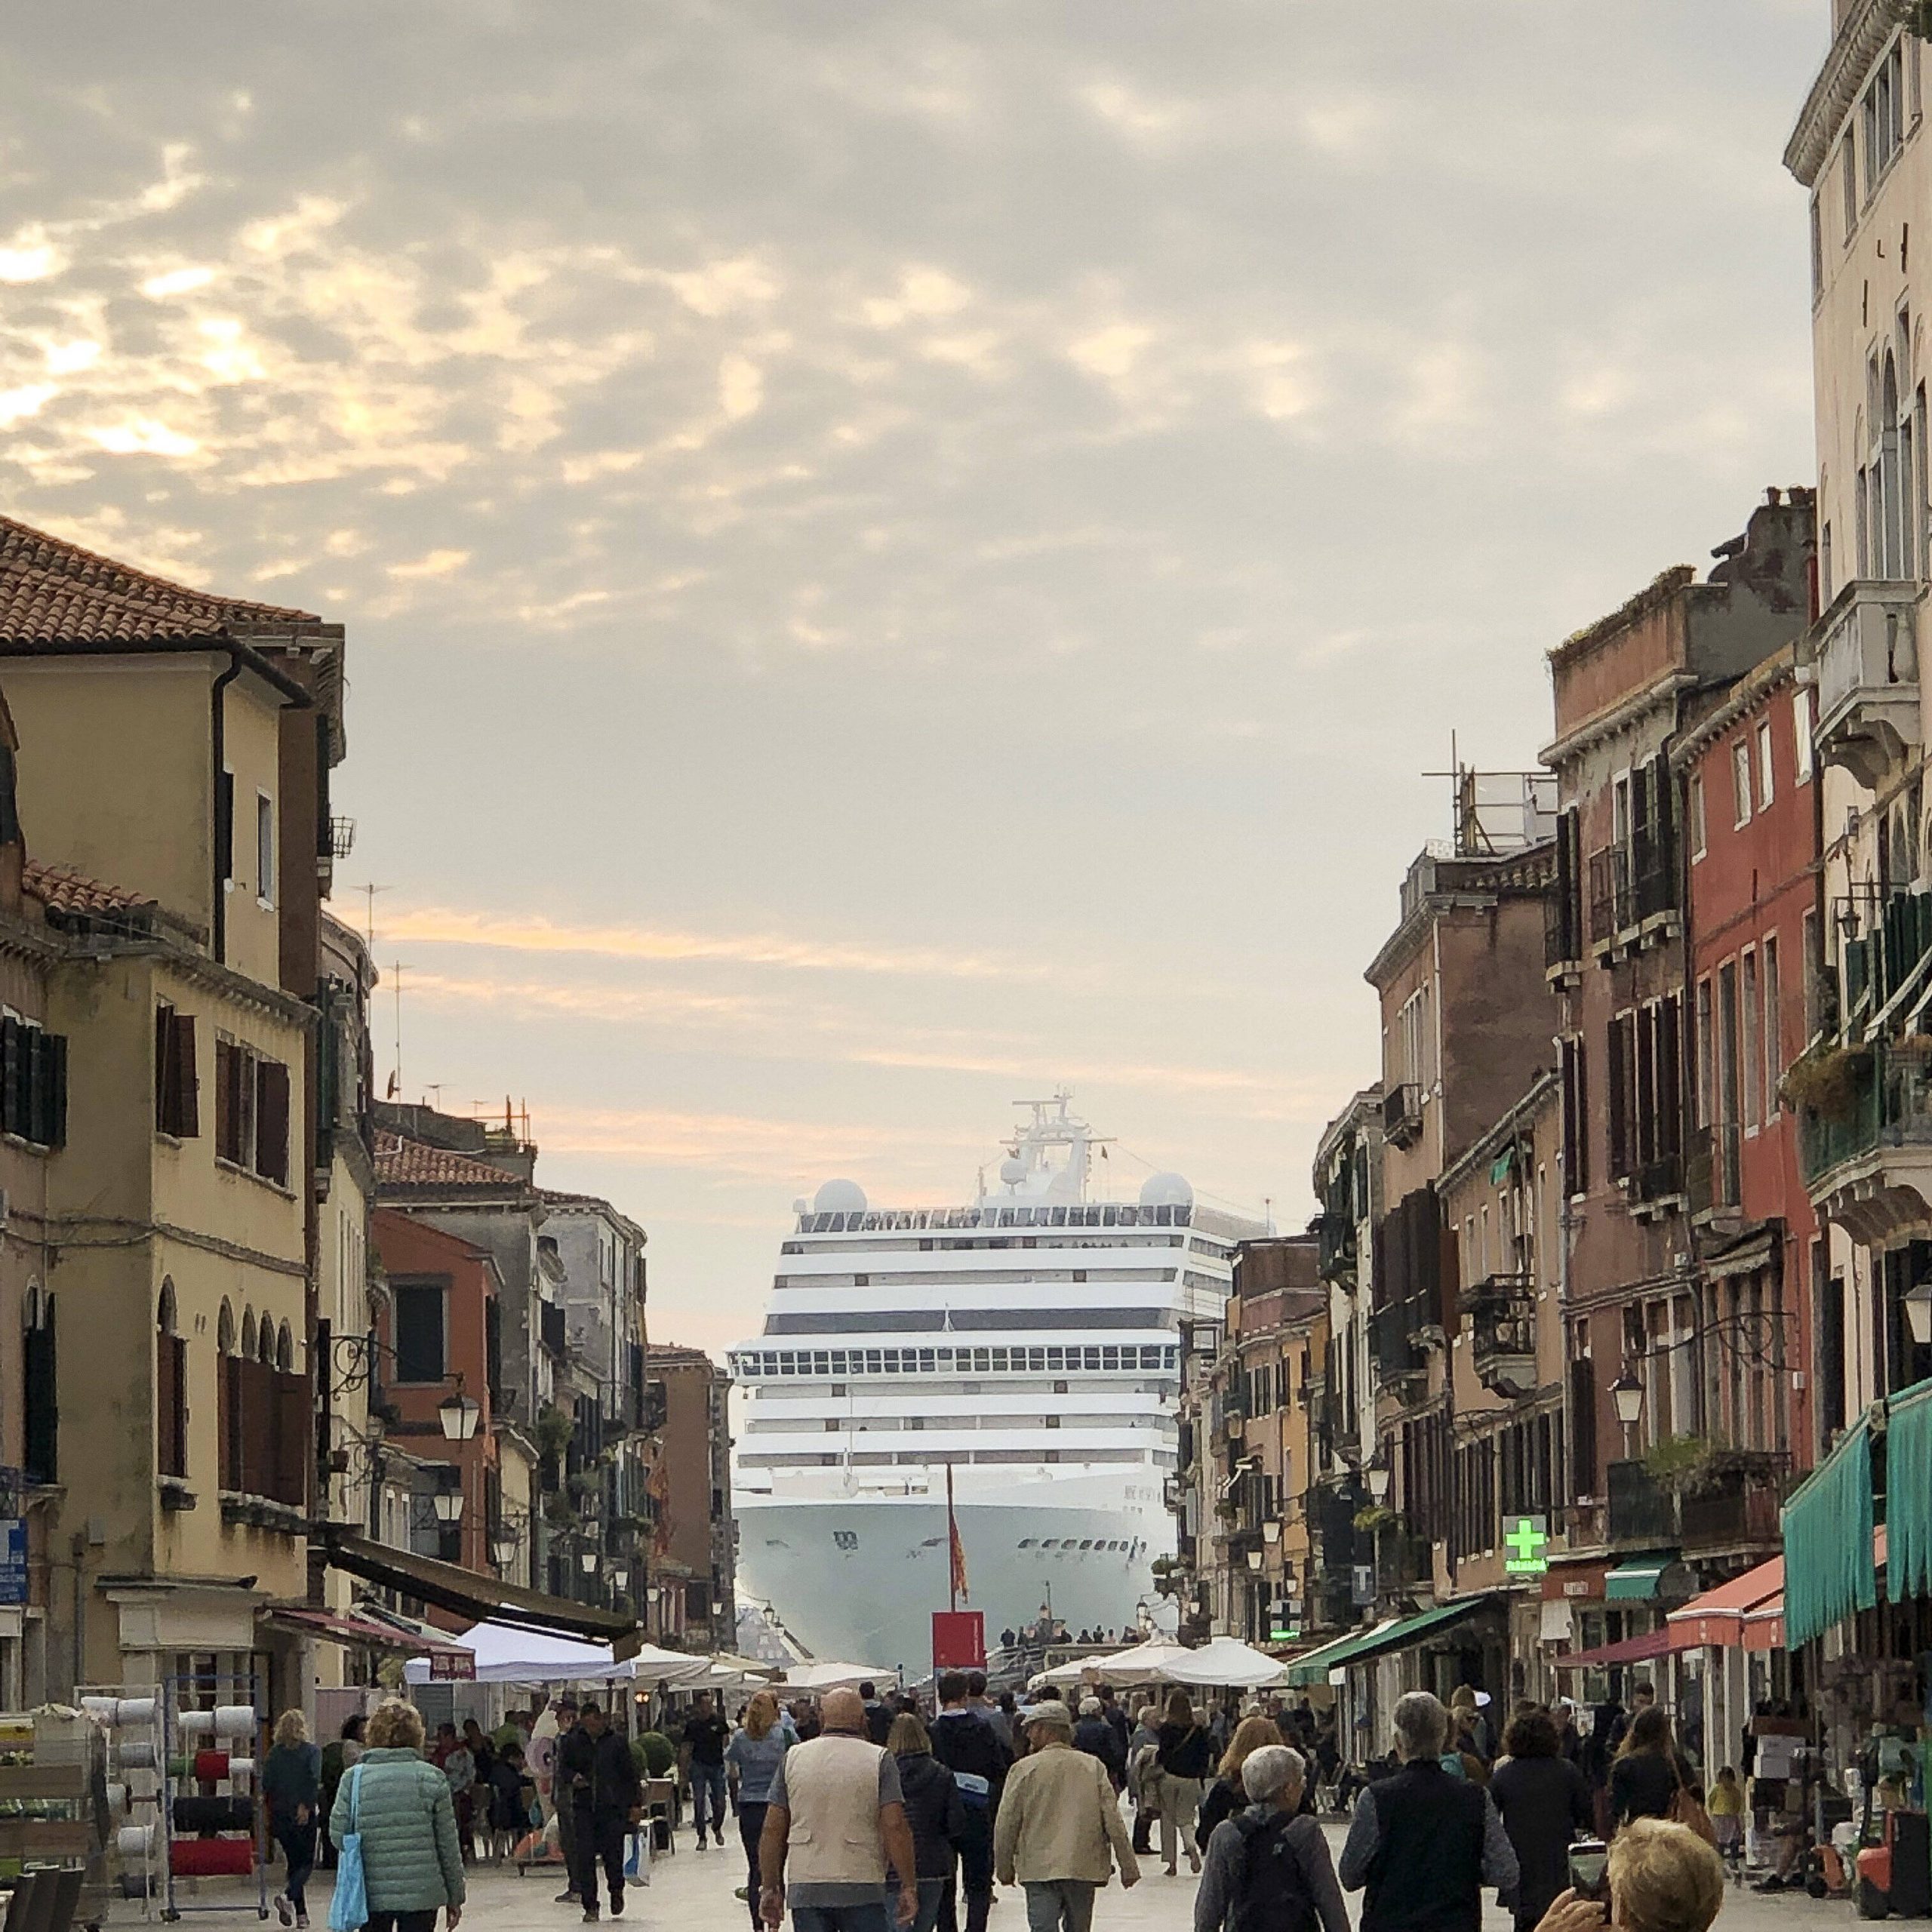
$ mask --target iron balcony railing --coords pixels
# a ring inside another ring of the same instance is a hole
[[[1460,1306],[1469,1324],[1473,1364],[1478,1378],[1491,1387],[1503,1381],[1521,1391],[1534,1386],[1535,1377],[1535,1284],[1527,1273],[1491,1275],[1463,1291]]]
[[[1385,1093],[1383,1104],[1383,1127],[1385,1136],[1400,1146],[1407,1145],[1419,1134],[1421,1125],[1421,1088],[1414,1082],[1402,1082],[1391,1085]]]
[[[1589,854],[1587,867],[1589,895],[1591,938],[1595,943],[1607,942],[1634,924],[1635,901],[1630,850],[1626,845],[1612,845],[1600,848]]]
[[[1673,1543],[1677,1535],[1674,1498],[1641,1459],[1611,1462],[1607,1468],[1608,1536],[1612,1543],[1643,1542],[1662,1546]]]
[[[1780,1512],[1789,1483],[1792,1457],[1784,1451],[1722,1451],[1718,1467],[1684,1492],[1679,1503],[1681,1542],[1685,1550],[1729,1548],[1742,1545],[1773,1543],[1779,1540]]]

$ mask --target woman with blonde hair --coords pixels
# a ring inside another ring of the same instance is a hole
[[[262,1787],[272,1831],[285,1858],[286,1872],[285,1887],[275,1897],[274,1906],[282,1926],[307,1927],[305,1887],[315,1863],[322,1756],[311,1740],[305,1715],[300,1709],[290,1709],[279,1717],[263,1769]]]
[[[434,1932],[437,1911],[445,1911],[448,1932],[456,1932],[466,1893],[450,1784],[441,1772],[423,1758],[424,1726],[420,1714],[408,1703],[392,1699],[379,1706],[368,1721],[365,1754],[344,1777],[330,1821],[330,1838],[338,1847],[349,1835],[359,1831],[369,1915],[365,1932]]]
[[[1541,1921],[1537,1932],[1601,1932],[1607,1921],[1620,1932],[1708,1932],[1722,1906],[1725,1889],[1724,1865],[1713,1847],[1689,1827],[1654,1817],[1639,1817],[1626,1823],[1610,1846],[1607,1860],[1608,1907],[1567,1890],[1555,1900]]]
[[[1241,1776],[1243,1765],[1257,1749],[1281,1743],[1279,1728],[1271,1718],[1257,1714],[1241,1719],[1217,1766],[1217,1777],[1201,1804],[1195,1829],[1198,1843],[1205,1845],[1219,1823],[1244,1809],[1248,1802]]]
[[[728,1777],[736,1798],[740,1836],[748,1861],[749,1875],[746,1894],[754,1928],[760,1926],[758,1849],[773,1783],[792,1737],[781,1722],[783,1715],[777,1694],[768,1688],[754,1694],[741,1713],[740,1726],[728,1743],[724,1756]]]
[[[1177,1685],[1170,1694],[1157,1738],[1161,1856],[1168,1875],[1177,1875],[1177,1846],[1186,1850],[1192,1870],[1198,1875],[1201,1864],[1194,1823],[1214,1762],[1213,1739],[1198,1720],[1187,1690]]]

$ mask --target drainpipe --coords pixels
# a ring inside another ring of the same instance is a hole
[[[225,699],[227,687],[239,676],[242,662],[240,651],[231,645],[228,648],[229,663],[214,679],[211,692],[211,734],[213,788],[211,805],[215,833],[220,832],[220,798],[225,768]],[[214,851],[213,861],[211,930],[213,957],[217,963],[226,963],[227,886],[230,878],[234,832],[232,798],[231,795],[227,829],[229,851]],[[219,848],[218,835],[211,843]]]

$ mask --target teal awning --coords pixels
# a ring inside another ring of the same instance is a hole
[[[1659,1556],[1629,1561],[1610,1571],[1606,1576],[1604,1592],[1605,1601],[1648,1601],[1657,1598],[1665,1570],[1669,1567],[1671,1558]]]
[[[1889,1401],[1886,1445],[1886,1595],[1894,1602],[1932,1594],[1932,1382],[1903,1392]]]
[[[1291,1685],[1325,1681],[1329,1671],[1337,1666],[1366,1661],[1410,1646],[1424,1636],[1468,1619],[1497,1601],[1492,1594],[1485,1593],[1453,1601],[1376,1628],[1297,1660],[1289,1669]]]
[[[1875,1607],[1878,1593],[1874,1546],[1875,1512],[1869,1424],[1862,1420],[1790,1499],[1783,1511],[1786,1645],[1795,1648],[1857,1611]]]

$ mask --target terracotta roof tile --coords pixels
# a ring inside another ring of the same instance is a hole
[[[320,623],[315,615],[295,609],[214,595],[143,572],[5,517],[0,517],[0,646],[131,644],[217,636],[233,628]]]
[[[45,864],[29,860],[24,864],[23,884],[25,894],[43,903],[51,912],[68,916],[109,917],[152,909],[155,902],[138,894],[94,881],[67,867]]]
[[[379,1185],[394,1186],[486,1187],[498,1192],[518,1190],[523,1186],[516,1177],[469,1156],[406,1138],[387,1130],[377,1129],[375,1137],[375,1168]]]

